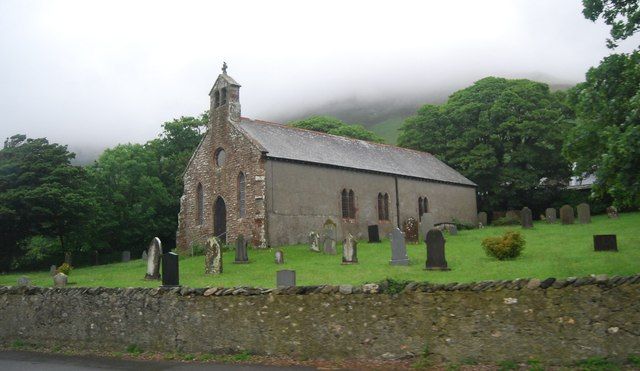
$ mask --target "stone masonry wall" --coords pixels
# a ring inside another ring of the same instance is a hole
[[[7,344],[19,340],[39,345],[66,345],[80,348],[120,350],[133,343],[145,350],[219,353],[248,351],[254,354],[288,355],[298,357],[380,357],[389,358],[421,355],[425,347],[434,360],[452,362],[467,360],[490,362],[505,360],[523,361],[531,357],[544,362],[565,363],[596,356],[625,357],[640,350],[640,275],[628,277],[592,277],[564,280],[520,280],[441,285],[410,283],[397,295],[378,285],[297,287],[281,289],[228,288],[190,289],[141,289],[0,287],[0,343]]]

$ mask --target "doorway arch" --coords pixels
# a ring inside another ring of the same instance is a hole
[[[218,196],[215,202],[214,207],[214,216],[213,220],[214,226],[214,236],[219,237],[223,243],[226,243],[226,206],[224,201],[222,197]]]

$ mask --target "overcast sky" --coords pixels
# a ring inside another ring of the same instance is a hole
[[[611,52],[604,46],[609,27],[583,19],[580,0],[480,1],[235,1],[48,1],[0,0],[0,138],[20,133],[73,145],[110,145],[127,142],[144,142],[157,136],[162,122],[184,115],[196,115],[208,109],[208,92],[225,60],[229,65],[228,73],[240,83],[243,116],[270,120],[294,111],[345,97],[367,100],[382,95],[421,94],[451,86],[465,86],[489,74],[509,77],[532,76],[572,83],[583,80],[585,71]],[[622,44],[618,51],[629,51],[638,44],[638,37]]]

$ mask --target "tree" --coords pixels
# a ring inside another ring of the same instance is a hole
[[[430,152],[459,171],[478,185],[479,209],[484,210],[503,210],[528,206],[537,211],[541,211],[550,200],[540,200],[535,197],[542,190],[552,198],[567,181],[571,171],[569,162],[560,155],[563,141],[563,133],[570,125],[568,119],[572,118],[572,111],[563,103],[565,96],[563,92],[551,93],[546,84],[525,80],[508,80],[503,78],[487,77],[462,90],[455,92],[444,105],[426,105],[419,109],[416,115],[407,119],[400,130],[399,146]]]
[[[384,139],[372,132],[366,129],[361,125],[355,125],[347,124],[338,119],[327,116],[313,116],[305,119],[289,123],[290,126],[341,136],[373,142],[383,143]]]
[[[576,164],[575,170],[578,175],[595,174],[597,179],[593,189],[598,197],[611,195],[617,207],[640,207],[640,51],[629,54],[614,54],[604,58],[598,67],[592,68],[586,73],[586,81],[578,85],[570,91],[569,99],[576,112],[576,124],[569,133],[564,148],[564,153],[567,158]]]
[[[637,0],[583,0],[583,15],[588,19],[595,22],[598,18],[602,17],[606,24],[611,26],[611,38],[607,40],[607,47],[612,49],[618,46],[618,42],[626,39],[631,36],[640,29],[640,2]]]

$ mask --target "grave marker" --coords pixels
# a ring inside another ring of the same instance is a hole
[[[555,208],[547,208],[545,211],[545,218],[548,224],[549,223],[556,223],[557,221],[557,212]]]
[[[276,250],[275,253],[275,263],[281,265],[279,264],[284,264],[284,254],[282,250]]]
[[[457,235],[458,233],[458,229],[456,225],[454,224],[453,224],[448,227],[448,232],[449,230],[450,235]]]
[[[617,219],[618,217],[618,211],[616,207],[614,206],[610,206],[606,208],[607,217]]]
[[[560,216],[561,222],[563,225],[567,225],[575,223],[574,222],[574,212],[573,208],[569,205],[565,205],[560,208]]]
[[[487,226],[488,221],[488,217],[486,212],[482,212],[478,213],[478,223],[481,224],[483,225],[481,226]]]
[[[64,275],[66,274],[60,272],[53,276],[54,286],[57,287],[63,287],[67,285],[68,279],[67,275]]]
[[[223,271],[222,248],[220,239],[216,237],[211,237],[206,240],[205,247],[205,274],[221,274]]]
[[[521,211],[521,222],[522,228],[527,228],[525,229],[533,228],[532,213],[532,212],[528,207],[524,207]]]
[[[342,264],[358,264],[357,253],[357,242],[351,233],[347,233],[347,237],[343,240],[343,251]]]
[[[586,203],[582,203],[577,206],[577,211],[578,217],[580,224],[586,224],[591,223],[591,221],[590,206]]]
[[[377,225],[369,225],[368,228],[368,237],[369,243],[378,243],[380,242],[379,231],[379,226]]]
[[[25,276],[22,276],[17,279],[17,285],[20,286],[30,286],[31,284],[30,280],[29,278]]]
[[[148,262],[148,255],[147,250],[144,250],[142,254],[141,259],[146,262],[147,260]]]
[[[593,235],[594,245],[594,251],[618,251],[617,246],[617,242],[616,235],[613,234],[609,235]]]
[[[276,286],[280,288],[295,286],[296,286],[296,272],[292,270],[279,270],[281,271],[277,271]]]
[[[55,276],[56,272],[57,274],[57,269],[56,265],[51,265],[50,268],[50,274],[51,276]]]
[[[162,255],[162,287],[174,287],[179,286],[179,255],[173,252],[169,252]]]
[[[234,264],[245,264],[249,263],[248,256],[248,252],[247,243],[244,239],[244,236],[241,234],[237,237],[236,242],[236,252]]]
[[[162,247],[160,239],[158,237],[154,237],[150,243],[148,248],[145,252],[147,255],[147,268],[146,273],[144,278],[147,280],[155,280],[160,279],[160,262],[162,254]]]
[[[508,210],[505,215],[505,216],[507,219],[511,219],[520,221],[520,215],[514,210]]]
[[[403,232],[399,228],[395,227],[391,233],[392,258],[390,261],[390,265],[409,265],[409,261],[406,250],[405,237]]]
[[[337,255],[336,248],[336,225],[331,219],[327,219],[323,227],[323,252],[326,254]]]
[[[122,252],[122,262],[129,262],[131,257],[130,251],[127,250]]]
[[[427,254],[427,258],[425,266],[425,270],[449,270],[445,257],[445,240],[441,231],[435,228],[428,231],[425,239]]]

